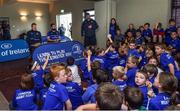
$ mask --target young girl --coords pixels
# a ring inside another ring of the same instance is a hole
[[[144,96],[143,106],[146,107],[147,107],[148,99],[148,87],[146,85],[147,79],[148,81],[148,74],[144,71],[141,70],[137,72],[135,78],[135,82],[139,89],[140,89]]]
[[[114,83],[113,84],[119,87],[122,92],[126,86],[127,87],[126,81],[124,80],[125,78],[125,69],[123,67],[119,66],[115,66],[113,69],[113,74],[112,74],[114,79],[116,80],[112,82]]]
[[[155,65],[158,71],[157,75],[158,74],[160,73],[163,72],[162,69],[161,70],[158,66],[158,62],[156,57],[151,57],[148,62],[148,64],[152,64]]]
[[[116,19],[115,18],[111,18],[111,20],[109,28],[109,34],[111,34],[111,38],[113,41],[116,35],[116,32],[119,27],[116,22]]]
[[[25,74],[21,76],[20,89],[18,89],[16,90],[13,98],[12,103],[13,108],[15,108],[15,110],[38,110],[37,101],[36,94],[34,88],[34,83],[32,75],[29,74]]]
[[[161,72],[163,73],[158,74],[156,78],[155,77],[155,81],[154,85],[158,88],[159,92],[160,93],[150,100],[149,109],[150,110],[163,110],[169,106],[170,106],[170,102],[171,96],[174,92],[175,93],[176,90],[178,86],[176,77],[171,74],[166,72]]]
[[[153,42],[156,43],[157,43],[157,40],[159,43],[163,43],[162,42],[164,35],[164,29],[162,27],[162,23],[156,23],[156,24],[153,30]]]

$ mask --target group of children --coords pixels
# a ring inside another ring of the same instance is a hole
[[[12,109],[21,110],[36,110],[40,109],[45,110],[113,110],[154,110],[177,109],[180,107],[180,98],[179,94],[180,84],[180,77],[179,60],[174,58],[179,52],[178,45],[172,45],[173,42],[179,44],[176,40],[180,40],[176,34],[176,38],[174,34],[179,33],[177,27],[175,31],[172,25],[173,20],[170,20],[170,26],[165,33],[167,33],[171,39],[170,45],[157,44],[153,47],[150,47],[142,42],[137,42],[140,35],[146,43],[152,42],[149,35],[155,36],[155,33],[158,36],[165,37],[160,23],[157,27],[158,31],[154,31],[153,35],[149,29],[149,25],[147,22],[144,26],[143,32],[140,30],[134,30],[132,23],[126,34],[129,37],[120,36],[120,30],[116,27],[118,33],[114,33],[114,38],[110,35],[108,35],[109,42],[108,40],[106,50],[94,46],[88,47],[83,51],[84,59],[79,66],[76,65],[73,57],[68,57],[66,63],[67,64],[61,63],[50,66],[48,75],[44,71],[48,63],[49,56],[48,54],[45,62],[41,67],[36,61],[31,70],[32,74],[25,74],[21,76],[20,88],[16,90],[12,100],[11,107]],[[136,35],[138,36],[136,38],[132,37]]]

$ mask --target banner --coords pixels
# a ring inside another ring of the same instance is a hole
[[[80,62],[84,59],[83,56],[83,52],[84,48],[82,44],[80,42],[76,41],[68,41],[70,42],[55,43],[43,45],[39,46],[41,47],[36,48],[33,54],[33,61],[37,61],[40,65],[43,65],[45,61],[47,55],[51,55],[50,56],[48,64],[49,65],[57,63],[66,62],[67,57],[71,56],[75,59],[76,63],[75,61],[76,64],[80,64]]]
[[[25,58],[29,56],[30,56],[29,46],[28,45],[26,41],[24,40],[19,39],[17,40],[6,40],[0,41],[0,62],[4,62],[14,60]]]

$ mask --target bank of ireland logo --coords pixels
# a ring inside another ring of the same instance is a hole
[[[81,54],[82,52],[81,47],[77,44],[76,44],[72,46],[72,50],[73,54]]]
[[[3,43],[1,46],[2,49],[10,49],[12,46],[12,44],[8,43]]]

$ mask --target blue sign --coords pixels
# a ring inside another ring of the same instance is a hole
[[[20,40],[8,40],[0,41],[0,62],[4,62],[8,61],[15,60],[28,57],[29,56],[30,56],[29,46],[28,45],[26,41],[24,40],[18,39]]]
[[[83,56],[83,52],[84,48],[82,44],[80,42],[76,41],[68,41],[70,42],[55,43],[43,45],[39,46],[41,47],[36,48],[33,54],[33,60],[38,62],[40,65],[44,64],[46,56],[49,55],[50,55],[49,62],[48,66],[49,65],[57,63],[66,62],[67,57],[71,56],[75,59],[76,63],[77,64],[78,64],[84,59]]]

